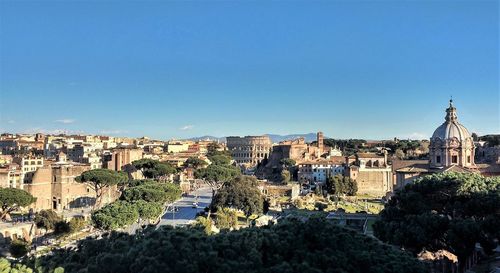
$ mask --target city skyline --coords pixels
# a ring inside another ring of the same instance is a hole
[[[460,122],[478,135],[500,133],[498,27],[498,1],[477,2],[379,2],[375,3],[321,2],[309,6],[305,3],[221,2],[207,4],[179,2],[122,3],[118,5],[102,3],[24,3],[0,2],[2,44],[0,51],[0,131],[14,133],[61,132],[137,137],[146,136],[157,139],[186,138],[207,135],[222,137],[231,135],[294,134],[323,131],[328,137],[378,139],[404,138],[427,139],[443,121],[449,98],[453,95]]]

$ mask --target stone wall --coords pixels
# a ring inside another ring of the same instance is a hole
[[[95,190],[87,184],[75,182],[75,178],[85,171],[90,169],[90,165],[56,164],[55,165],[45,166],[37,170],[31,183],[25,185],[24,189],[37,198],[36,202],[29,207],[36,211],[51,209],[59,211],[64,209],[79,208],[93,205],[95,201]],[[105,191],[102,198],[102,204],[110,203],[120,196],[115,185]]]
[[[365,169],[356,168],[354,171],[352,167],[350,173],[352,178],[357,182],[358,190],[358,194],[367,194],[377,196],[385,196],[388,192],[392,192],[393,188],[392,177],[392,171],[390,167],[385,168],[381,168]]]

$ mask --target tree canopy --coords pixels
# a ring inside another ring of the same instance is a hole
[[[337,176],[330,177],[327,179],[326,186],[327,191],[331,194],[337,195],[338,196],[343,195],[352,196],[356,195],[358,189],[356,181],[355,181],[349,177],[340,175],[335,175]]]
[[[231,157],[224,155],[219,154],[211,156],[210,155],[209,159],[213,165],[229,165],[231,162]]]
[[[151,159],[140,159],[132,162],[132,166],[138,170],[142,170],[141,171],[145,178],[153,179],[159,179],[160,177],[176,173],[177,169],[170,165],[170,164]]]
[[[105,206],[99,210],[92,213],[91,217],[93,222],[96,227],[101,229],[108,230],[114,230],[125,227],[135,222],[139,218],[139,214],[136,206],[132,203],[123,200],[119,200]]]
[[[180,197],[181,192],[180,188],[176,185],[172,184],[163,184],[151,182],[147,183],[133,187],[128,188],[123,191],[121,198],[122,200],[131,201],[143,200],[149,202],[157,202],[161,203],[170,202],[174,201]]]
[[[112,203],[93,213],[92,216],[93,223],[95,227],[106,230],[113,230],[126,227],[135,222],[139,217],[145,220],[154,220],[161,216],[165,203],[174,201],[180,198],[182,191],[178,185],[169,183],[162,183],[151,180],[133,180],[128,183],[128,187],[123,192],[119,200]]]
[[[363,149],[363,146],[366,142],[366,140],[358,139],[324,139],[324,145],[326,146],[333,147],[337,147],[344,152],[345,155],[351,155]],[[315,141],[314,140],[313,144],[317,142]]]
[[[128,176],[123,172],[118,172],[113,170],[105,169],[94,169],[87,171],[83,172],[80,176],[76,177],[76,181],[78,182],[96,184],[99,186],[110,186],[115,185],[126,182],[128,180]]]
[[[194,273],[200,272],[223,273],[229,272],[240,273],[261,272],[265,273],[308,272],[344,273],[349,272],[378,273],[426,273],[426,269],[419,261],[405,253],[351,230],[345,229],[323,219],[314,218],[304,222],[292,219],[285,220],[275,225],[258,228],[254,227],[216,235],[206,235],[204,231],[196,228],[175,228],[167,227],[153,228],[142,234],[131,235],[120,233],[103,234],[103,239],[97,240],[87,239],[79,242],[78,250],[59,250],[38,260],[38,265],[46,271],[62,266],[66,272],[105,273],[124,272],[144,273],[161,272]]]
[[[207,155],[209,158],[215,155],[224,155],[230,157],[231,157],[231,152],[227,150],[221,150],[222,146],[219,144],[214,142],[207,145]]]
[[[207,168],[199,169],[195,171],[195,177],[199,179],[203,179],[209,182],[226,182],[241,174],[239,168],[230,165],[226,166],[217,165],[211,164]]]
[[[25,207],[31,204],[37,199],[27,192],[23,190],[14,188],[0,188],[0,198],[1,208],[0,219],[4,219],[8,214],[20,208]]]
[[[495,245],[494,241],[500,239],[500,210],[500,178],[486,178],[476,174],[441,173],[422,177],[395,194],[389,201],[380,215],[380,220],[374,226],[375,235],[383,241],[402,247],[416,254],[424,249],[434,251],[443,249],[455,254],[461,262],[474,251],[475,244],[479,242],[487,253],[491,252]]]
[[[296,161],[290,158],[285,158],[280,160],[280,164],[282,164],[285,168],[289,168],[294,166],[296,165]]]
[[[87,171],[83,172],[80,176],[76,177],[75,181],[82,183],[86,183],[94,188],[96,196],[96,201],[93,208],[100,207],[101,203],[101,199],[103,194],[103,190],[112,186],[124,183],[128,180],[128,175],[125,173],[120,171],[118,172],[113,170],[105,169],[94,169]]]
[[[55,224],[63,219],[59,216],[58,216],[56,212],[52,210],[43,210],[39,212],[35,215],[35,217],[34,222],[38,228],[43,228],[47,230],[52,230],[55,228]]]
[[[227,207],[243,211],[247,218],[253,214],[261,214],[263,211],[263,204],[264,200],[263,196],[257,187],[258,182],[255,177],[247,176],[239,176],[225,183],[222,187],[216,194],[213,199],[212,204],[212,208],[223,207]]]
[[[11,264],[12,263],[8,260],[4,258],[0,258],[0,272],[3,273],[31,273],[34,271],[33,270],[25,265],[19,263]]]
[[[14,239],[11,243],[9,249],[10,254],[14,257],[16,258],[20,258],[26,255],[29,251],[29,243],[23,240],[19,239]]]
[[[494,147],[500,145],[500,134],[490,134],[492,135],[488,135],[480,136],[478,139],[481,141],[485,141],[487,142],[489,147]]]
[[[148,202],[144,200],[137,200],[133,202],[133,204],[137,210],[140,218],[145,219],[151,220],[155,220],[157,217],[161,216],[164,207],[162,203],[156,202]]]
[[[232,228],[236,228],[238,224],[238,220],[237,213],[235,210],[228,208],[218,208],[215,222],[217,227],[221,230],[229,230]]]
[[[190,157],[185,161],[184,166],[187,167],[193,168],[195,169],[199,169],[197,168],[203,167],[207,165],[207,164],[208,163],[203,160],[196,157]]]
[[[290,182],[291,178],[291,176],[290,171],[289,171],[285,169],[286,170],[282,170],[281,175],[281,182],[284,184],[288,184]]]

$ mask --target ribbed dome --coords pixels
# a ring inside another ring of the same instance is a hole
[[[453,105],[450,99],[450,107],[446,110],[447,114],[445,119],[446,121],[433,132],[432,139],[438,138],[442,140],[447,140],[455,138],[461,142],[471,138],[471,136],[469,132],[463,125],[458,122],[456,113],[456,109]]]
[[[456,138],[460,141],[463,141],[471,137],[470,133],[469,132],[464,126],[457,122],[445,122],[434,131],[432,138],[440,138],[441,140],[445,140],[449,139]]]

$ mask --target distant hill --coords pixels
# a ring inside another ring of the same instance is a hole
[[[195,137],[187,139],[188,140],[194,141],[207,140],[223,142],[227,141],[225,137],[217,137],[208,135],[204,135],[206,136]]]
[[[291,140],[303,137],[307,143],[308,142],[316,141],[317,135],[316,137],[316,133],[308,133],[306,134],[298,134],[282,135],[272,134],[268,134],[271,139],[273,143],[277,143],[286,140]]]
[[[306,134],[295,134],[285,135],[271,134],[267,134],[271,139],[272,143],[277,143],[286,140],[291,140],[296,139],[302,137],[304,138],[306,142],[311,142],[316,140],[316,133],[308,133]],[[216,141],[223,142],[227,141],[225,137],[218,137],[207,135],[203,136],[190,138],[188,140],[194,141],[205,140],[211,140]],[[326,136],[325,139],[327,138]]]

